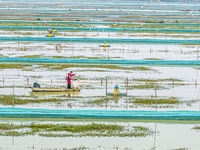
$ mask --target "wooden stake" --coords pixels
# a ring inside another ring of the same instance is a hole
[[[29,85],[29,78],[27,76],[27,85]]]
[[[126,93],[128,96],[128,78],[127,76],[127,80],[126,84],[127,82],[126,89]]]
[[[107,76],[106,78],[106,96],[107,94]]]
[[[13,109],[14,107],[14,83],[13,85]]]

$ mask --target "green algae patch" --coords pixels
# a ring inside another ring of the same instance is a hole
[[[31,103],[43,103],[52,102],[56,102],[59,101],[57,102],[66,101],[68,100],[64,99],[51,98],[47,99],[32,99],[21,97],[23,98],[18,97],[14,97],[14,104],[17,105],[25,105]],[[5,105],[13,105],[13,95],[0,95],[0,104]]]
[[[152,98],[134,98],[134,100],[130,100],[129,102],[131,103],[140,104],[150,104],[148,105],[153,104],[155,104],[157,101],[157,104],[179,104],[183,103],[177,98],[175,97],[172,97],[168,98],[156,98],[158,99]]]
[[[32,65],[28,65],[16,64],[0,64],[0,69],[22,69],[26,67],[30,67]]]
[[[148,67],[139,67],[141,66],[133,67],[128,67],[122,66],[124,67],[113,65],[86,65],[70,64],[41,64],[41,67],[49,68],[51,70],[62,70],[66,68],[80,67],[81,68],[98,68],[113,69],[127,70],[140,71],[148,71],[153,70]]]
[[[4,64],[0,64],[0,69],[21,69],[25,71],[27,70],[29,71],[33,71],[34,69],[41,68],[46,69],[51,71],[62,70],[68,68],[97,68],[108,69],[116,70],[121,70],[138,71],[152,71],[154,70],[149,67],[136,66],[134,67],[124,66],[110,65],[88,65],[70,64],[38,64],[37,68],[33,68],[33,65],[21,64],[6,64],[2,63]],[[35,55],[35,58],[39,58],[40,57],[39,55]],[[29,58],[29,56],[22,56],[25,58]]]
[[[148,79],[142,78],[133,78],[132,81],[143,82],[185,82],[183,80],[175,78],[171,78],[161,79],[150,79],[146,78]]]
[[[9,123],[0,123],[0,130],[1,128],[0,136],[25,136],[32,135],[32,136],[36,135],[44,137],[145,137],[150,135],[153,131],[149,128],[141,126],[126,126],[114,124],[101,124],[92,122],[91,124],[83,125],[63,124],[37,124],[33,123],[25,125],[16,125]]]
[[[200,130],[200,125],[197,125],[192,128],[192,129],[198,131]]]
[[[145,84],[133,85],[129,85],[128,88],[129,90],[138,89],[160,89],[158,90],[168,89],[164,86],[152,83],[148,83],[150,84]]]

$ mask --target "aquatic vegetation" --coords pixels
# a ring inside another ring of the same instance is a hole
[[[0,136],[24,136],[31,135],[33,136],[37,134],[38,136],[49,137],[112,137],[110,136],[119,137],[145,137],[151,134],[153,131],[149,128],[141,126],[125,126],[114,124],[101,124],[92,122],[91,124],[83,125],[60,124],[45,124],[33,123],[25,125],[16,125],[9,123],[0,123],[0,127],[1,131],[0,132]],[[18,130],[18,129],[24,129],[19,131]]]
[[[128,88],[129,90],[138,89],[155,89],[159,90],[164,89],[168,89],[164,86],[152,83],[148,83],[150,84],[145,84],[133,85],[129,85]]]
[[[68,68],[97,68],[110,69],[114,70],[117,69],[122,70],[139,71],[152,71],[154,70],[149,67],[145,67],[139,66],[135,67],[123,66],[123,67],[115,65],[87,65],[71,64],[38,64],[38,66],[34,67],[34,69],[41,68],[45,68],[52,71],[55,70],[62,70]],[[19,69],[26,70],[30,71],[33,70],[33,65],[17,64],[0,64],[0,69]],[[21,56],[24,58],[28,58],[31,56],[27,55],[29,56]],[[35,58],[40,58],[40,56],[39,55],[35,55]]]
[[[107,59],[107,57],[93,57],[79,56],[72,56],[68,57],[62,56],[51,56],[37,55],[25,55],[23,56],[18,56],[21,58],[46,58],[61,59],[75,59],[73,58],[80,59]]]
[[[164,59],[154,58],[146,58],[143,60],[162,60]]]
[[[35,22],[29,23],[28,22],[26,23],[12,22],[8,22],[4,23],[5,22],[0,22],[0,26],[44,26],[42,25],[44,24]],[[49,23],[45,25],[48,27],[54,27],[52,26],[57,27],[55,26],[62,27],[79,27],[79,24],[73,23],[64,23],[60,22],[59,24],[57,23]],[[15,29],[18,30],[22,30],[20,29]],[[84,26],[88,26],[90,25],[86,25]],[[31,29],[26,29],[29,30]]]
[[[115,98],[111,97],[113,98],[106,97],[104,98],[102,98],[91,101],[87,101],[86,104],[100,104],[110,101],[108,100],[113,100]]]
[[[17,64],[0,64],[0,69],[23,69],[24,67],[28,67],[32,65]]]
[[[90,83],[90,85],[79,85],[79,88],[84,89],[99,89],[97,88],[94,86],[93,87]]]
[[[181,44],[179,45],[200,45],[200,44],[194,43],[183,43]]]
[[[19,56],[19,58],[44,58],[40,56],[42,55],[25,55],[23,56]]]
[[[35,35],[37,33],[29,32],[14,32],[14,34],[19,35]]]
[[[167,81],[178,82],[183,82],[183,80],[175,78],[169,78],[165,79],[158,79],[158,81],[164,81],[169,82]]]
[[[46,97],[40,98],[42,97],[19,96],[15,96],[14,99],[14,104],[17,105],[22,105],[26,106],[27,105],[31,105],[35,106],[36,104],[39,105],[44,104],[51,105],[51,107],[57,107],[55,106],[64,107],[77,107],[81,108],[90,107],[107,108],[109,107],[120,108],[124,108],[125,104],[129,104],[129,108],[146,107],[154,107],[155,102],[156,104],[155,98],[154,96],[144,97],[136,97],[132,96],[124,97],[102,96],[81,96],[71,97],[63,93],[63,95],[60,95],[52,97]],[[200,100],[196,99],[197,100],[186,100],[176,97],[157,97],[157,104],[159,108],[176,108],[184,106],[185,107],[186,106],[190,107],[194,104],[200,101]],[[3,105],[13,105],[13,95],[0,95],[0,104]],[[119,100],[121,102],[118,104]]]
[[[156,102],[158,106],[156,107],[161,108],[178,108],[184,105],[186,105],[190,107],[192,106],[192,104],[199,102],[198,98],[197,100],[183,100],[177,97],[157,97],[155,100],[155,96],[150,96],[152,97],[132,97],[128,98],[129,107],[131,108],[144,107],[155,107]],[[134,105],[129,105],[132,104]]]
[[[171,78],[161,79],[152,79],[138,78],[133,78],[132,81],[145,82],[183,82],[183,80],[175,78]]]
[[[31,103],[43,103],[52,102],[56,102],[67,101],[67,99],[56,98],[42,99],[35,99],[20,97],[14,97],[14,104],[17,105],[23,105]],[[0,95],[0,104],[5,105],[13,105],[13,96],[11,95]]]
[[[91,149],[91,148],[83,146],[79,146],[81,147],[75,147],[69,149],[71,150],[86,150]],[[63,150],[70,150],[67,148],[63,148]],[[49,150],[51,150],[50,148]],[[56,150],[55,148],[54,150]],[[93,147],[93,149],[94,149],[94,148]]]
[[[143,24],[143,27],[142,28],[154,29],[199,29],[199,27],[194,25],[186,25],[188,26],[181,25],[175,24],[177,25],[164,26],[166,25],[157,25],[153,24],[155,25],[147,24]],[[139,25],[141,24],[120,24],[120,28],[141,28],[141,26]],[[158,23],[160,22],[158,21],[153,21],[153,22]],[[150,22],[148,21],[146,22],[152,23],[152,22],[151,20]],[[124,32],[128,32],[126,31],[121,31]],[[145,31],[148,32],[150,31]]]
[[[50,69],[51,70],[62,70],[66,68],[80,67],[81,68],[100,68],[115,69],[127,70],[140,71],[148,71],[153,70],[148,67],[136,66],[138,67],[130,67],[122,66],[124,67],[113,65],[86,65],[70,64],[41,64],[40,63],[41,67],[45,67]]]
[[[197,125],[195,126],[191,129],[199,131],[200,129],[200,125]]]
[[[36,79],[40,79],[44,76],[30,76],[28,77]]]
[[[154,97],[152,98],[139,98],[135,97],[137,98],[131,98],[134,100],[129,100],[130,103],[141,104],[147,104],[152,105],[150,104],[155,104],[157,100],[157,104],[179,104],[183,103],[183,102],[179,100],[179,99],[175,97],[165,98],[157,98],[157,99],[156,101]]]
[[[190,150],[190,148],[187,148],[183,147],[183,148],[171,149],[172,150]]]

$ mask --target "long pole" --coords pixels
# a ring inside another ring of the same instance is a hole
[[[106,78],[106,110],[107,108],[107,76]]]
[[[14,107],[14,83],[13,85],[13,109]]]
[[[127,76],[126,89],[126,111],[128,108],[128,98],[127,100],[128,92],[128,78]]]
[[[156,148],[156,136],[157,130],[156,132],[157,124],[155,122],[155,126],[154,139],[154,148]]]
[[[107,76],[106,78],[106,96],[107,94]]]
[[[109,61],[109,48],[107,48],[108,59]]]
[[[185,12],[186,10],[187,0],[186,0],[185,7]]]
[[[197,68],[196,80],[196,85],[197,87],[198,79],[198,70]]]
[[[156,113],[157,111],[157,90],[155,88],[155,96],[156,108]]]
[[[197,46],[197,61],[199,58],[199,46]]]
[[[13,128],[12,132],[13,130],[12,139],[12,145],[14,145],[14,128]],[[14,127],[14,122],[13,121],[13,125]]]
[[[127,80],[126,91],[127,96],[128,94],[128,78],[127,76]]]
[[[128,103],[127,94],[126,97],[126,111],[128,108]]]

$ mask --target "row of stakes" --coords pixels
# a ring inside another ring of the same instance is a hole
[[[27,85],[29,85],[29,77],[27,77],[26,80],[22,80],[25,81],[26,81]],[[4,85],[5,81],[5,78],[3,74],[2,78],[3,77],[2,81]],[[103,78],[102,77],[100,82],[102,87],[103,83]],[[171,81],[172,85],[176,84],[175,83],[174,80]],[[195,84],[196,86],[198,82],[197,81],[197,80],[193,80],[196,82],[194,82]],[[52,84],[53,82],[53,80],[51,77],[50,83]],[[146,81],[145,84],[146,85],[149,83]],[[127,82],[125,79],[125,86]],[[58,83],[58,80],[55,82],[54,83]],[[115,83],[113,82],[111,81],[111,83]],[[8,80],[9,80],[9,79],[8,78]]]
[[[61,45],[59,49],[57,45],[59,44],[55,44],[55,49],[56,51],[61,50],[62,50],[62,46]],[[199,58],[199,47],[197,47],[197,52],[196,50],[197,56],[197,61]],[[136,49],[132,49],[133,51],[131,52],[135,53],[140,51],[141,50],[134,48]],[[149,53],[153,53],[153,51],[156,51],[151,48],[149,49]],[[165,51],[167,54],[169,50],[167,48],[167,46]],[[122,48],[118,50],[123,51],[124,54],[125,49],[122,49]],[[180,53],[183,54],[183,50],[181,49],[180,48]],[[76,49],[73,48],[72,50],[74,51]],[[19,43],[18,45],[18,51],[19,49]],[[10,50],[10,45],[9,47],[9,52]],[[65,49],[68,50],[70,49]],[[93,52],[94,54],[94,49]],[[115,50],[117,50],[116,48]],[[35,48],[36,50],[36,47]],[[99,49],[100,51],[100,48]]]

